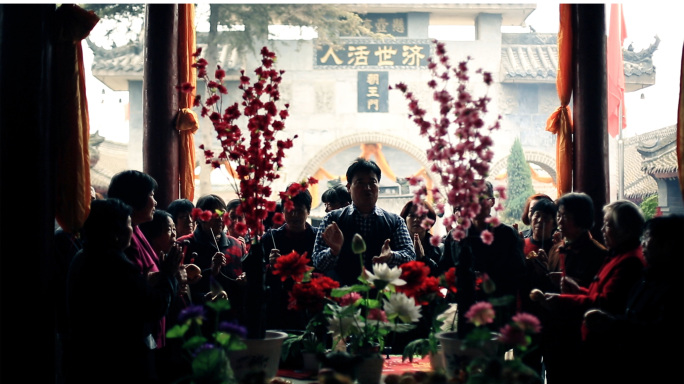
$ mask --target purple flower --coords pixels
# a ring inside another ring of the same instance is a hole
[[[218,327],[218,330],[224,332],[237,335],[242,338],[246,338],[247,332],[246,328],[240,325],[235,321],[231,322],[225,321],[221,321]]]
[[[525,331],[528,331],[532,333],[539,333],[541,330],[541,325],[539,319],[535,316],[531,314],[525,313],[519,313],[512,317],[512,321],[519,327]]]
[[[194,319],[200,321],[205,319],[205,308],[201,305],[195,305],[182,309],[178,316],[178,323],[182,324],[189,320]]]
[[[503,343],[508,345],[525,347],[529,344],[525,334],[524,330],[519,327],[515,325],[508,324],[500,329],[500,335],[498,339]]]
[[[488,302],[477,302],[470,307],[465,316],[468,320],[476,326],[480,326],[486,324],[492,323],[495,316],[495,313],[492,304]]]
[[[201,345],[195,349],[193,353],[191,353],[191,354],[193,358],[200,354],[202,352],[207,350],[211,350],[216,348],[218,347],[214,344],[208,342]]]

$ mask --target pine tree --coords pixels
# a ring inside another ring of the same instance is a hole
[[[530,168],[525,158],[519,138],[515,138],[507,163],[507,198],[504,202],[504,213],[503,222],[512,223],[520,220],[525,203],[527,198],[535,193],[533,188]]]

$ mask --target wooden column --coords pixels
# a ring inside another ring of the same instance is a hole
[[[606,33],[604,4],[579,4],[573,6],[573,32],[574,80],[573,89],[574,150],[575,156],[573,175],[573,191],[587,193],[593,200],[595,208],[595,225],[591,232],[595,239],[603,243],[601,228],[603,215],[601,209],[609,200],[609,174],[608,151],[607,112]]]
[[[1,345],[0,382],[25,381],[40,383],[55,383],[55,297],[54,274],[55,266],[53,253],[55,224],[54,193],[55,170],[51,136],[51,76],[52,66],[51,55],[55,4],[0,4],[0,226],[3,234],[0,243],[0,265]]]
[[[155,178],[160,187],[155,195],[159,209],[165,209],[171,201],[179,198],[179,190],[178,147],[179,135],[176,129],[176,120],[178,109],[178,93],[175,87],[178,83],[177,46],[178,42],[178,7],[174,4],[148,4],[146,8],[145,23],[144,72],[143,89],[143,170]]]

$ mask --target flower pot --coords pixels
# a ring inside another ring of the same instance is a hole
[[[379,384],[381,380],[384,363],[384,358],[379,354],[372,354],[370,355],[366,355],[359,363],[356,367],[356,382],[359,384]]]
[[[437,352],[430,352],[429,356],[430,362],[431,370],[435,372],[445,372],[445,366],[444,355],[441,347],[440,346]]]
[[[317,372],[319,369],[319,363],[315,352],[302,352],[302,363],[303,363],[302,367],[304,371],[308,371]]]
[[[457,332],[443,332],[435,335],[440,342],[444,358],[445,372],[448,380],[457,379],[460,371],[465,371],[468,365],[472,359],[481,356],[494,354],[496,350],[496,345],[494,341],[486,341],[482,348],[474,348],[466,347],[458,336]]]
[[[229,359],[237,381],[241,381],[246,374],[263,372],[265,380],[269,380],[276,376],[280,360],[282,343],[287,338],[287,334],[283,332],[268,330],[264,339],[245,339],[244,341],[247,345],[247,349],[243,350],[229,352]]]

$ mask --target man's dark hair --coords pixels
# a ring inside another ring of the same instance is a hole
[[[186,199],[178,199],[171,202],[166,210],[172,217],[175,224],[178,217],[181,213],[191,213],[193,208],[195,208],[194,204],[190,200]]]
[[[239,199],[231,199],[226,205],[226,210],[229,211],[236,209],[241,203],[241,200]]]
[[[203,196],[199,198],[197,202],[196,207],[204,210],[208,210],[213,211],[217,209],[222,210],[227,210],[225,201],[219,196],[214,194],[209,194]]]
[[[346,174],[347,182],[351,183],[355,175],[360,172],[371,172],[375,173],[379,182],[381,178],[381,170],[377,164],[374,161],[361,158],[357,158],[348,168]]]
[[[404,206],[401,211],[399,215],[402,219],[406,220],[409,214],[414,213],[417,207],[414,208],[414,204],[412,200],[409,200]],[[434,209],[430,204],[423,200],[422,203],[427,210],[426,217],[434,221],[435,221],[437,217],[436,213]]]
[[[156,190],[158,185],[155,179],[151,176],[145,173],[135,170],[125,170],[114,175],[110,182],[107,194],[107,198],[116,198],[129,205],[135,210],[143,209],[147,203],[149,194]]]
[[[594,225],[594,206],[593,201],[590,196],[585,193],[579,192],[572,192],[564,195],[558,199],[556,204],[558,208],[563,207],[566,213],[572,213],[575,224],[579,227],[588,230],[592,229]]]
[[[299,193],[291,198],[292,202],[296,205],[303,205],[309,212],[311,209],[312,201],[312,197],[310,193],[307,189],[302,189]],[[284,204],[284,200],[286,199],[281,199],[283,206]]]
[[[346,186],[340,184],[333,187],[331,187],[323,193],[321,199],[323,203],[329,203],[333,204],[338,203],[338,204],[347,205],[351,204],[351,196],[347,190]]]

